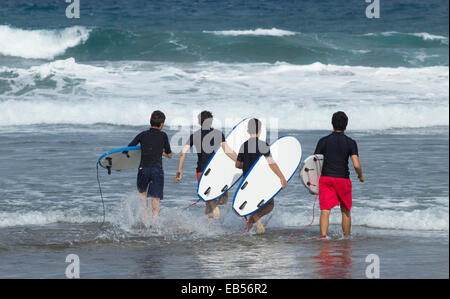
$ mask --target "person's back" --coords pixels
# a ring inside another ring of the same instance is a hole
[[[344,134],[346,128],[348,123],[348,119],[344,112],[338,111],[332,116],[333,133],[320,139],[315,150],[315,154],[322,154],[324,157],[321,176],[319,180],[319,202],[321,211],[320,224],[321,236],[326,238],[329,222],[329,215],[332,208],[338,205],[341,207],[342,217],[342,226],[345,236],[350,235],[351,221],[350,213],[352,205],[352,187],[348,163],[349,158],[351,158],[355,169],[361,182],[364,182],[364,178],[359,161],[358,147],[355,141]]]
[[[315,150],[315,154],[323,154],[325,158],[322,169],[322,175],[324,176],[340,178],[349,178],[350,174],[348,164],[349,157],[353,155],[358,155],[358,149],[355,141],[344,134],[344,132],[337,132],[335,131],[329,135],[320,139]]]
[[[150,128],[149,130],[146,130],[137,135],[133,140],[128,146],[134,146],[140,143],[141,147],[141,157],[140,168],[144,168],[157,167],[162,168],[162,156],[163,152],[170,152],[170,146],[167,134],[158,129],[154,128]]]
[[[270,146],[265,142],[261,140],[257,137],[252,137],[242,144],[238,156],[238,160],[243,163],[242,168],[244,177],[247,174],[256,161],[263,155],[266,157],[270,157]]]
[[[197,164],[196,173],[202,173],[205,168],[217,149],[220,147],[222,142],[225,142],[225,138],[222,132],[218,130],[214,129],[210,127],[203,127],[191,135],[189,141],[189,146],[194,147],[197,153]]]

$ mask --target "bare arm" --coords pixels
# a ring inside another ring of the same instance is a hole
[[[190,149],[190,145],[188,144],[182,148],[179,159],[178,171],[174,178],[174,181],[177,182],[181,181],[183,172],[183,167],[186,156],[186,154],[189,150]]]
[[[266,157],[267,161],[269,164],[269,166],[272,170],[280,179],[282,186],[282,188],[286,188],[287,184],[287,182],[285,178],[275,161],[274,161],[272,157]]]
[[[241,169],[243,168],[243,162],[236,161],[235,166],[236,168]]]
[[[171,159],[172,157],[172,153],[166,154],[168,153],[163,152],[162,155],[167,158]]]
[[[365,179],[362,172],[362,168],[360,163],[358,155],[352,155],[351,157],[353,165],[355,170],[358,175],[359,180],[362,182],[364,182]]]
[[[237,155],[231,147],[230,147],[225,141],[221,143],[223,149],[226,155],[232,159],[233,161],[237,161]]]

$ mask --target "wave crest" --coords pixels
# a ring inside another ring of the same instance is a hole
[[[269,29],[265,29],[257,28],[259,29],[249,30],[233,30],[211,31],[203,31],[206,33],[212,33],[217,35],[234,36],[243,36],[247,35],[258,36],[279,36],[277,37],[286,36],[290,36],[298,34],[295,32],[279,29],[275,28]]]
[[[4,25],[0,25],[0,53],[2,55],[20,57],[30,59],[53,59],[57,56],[62,54],[69,48],[74,47],[87,41],[91,30],[81,26],[68,27],[68,28],[52,30],[27,30],[14,28]]]

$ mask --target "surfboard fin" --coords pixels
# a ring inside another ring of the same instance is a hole
[[[106,167],[108,172],[108,175],[111,175],[112,162],[112,158],[111,157],[107,157],[106,159],[108,162],[108,166]]]
[[[222,188],[221,192],[225,192],[228,188],[228,185],[226,185]]]
[[[246,182],[242,185],[241,190],[245,189],[248,184],[248,182]]]
[[[260,201],[257,206],[258,208],[264,203],[264,199]]]
[[[210,173],[211,169],[210,167],[205,173],[204,175],[206,176]]]
[[[211,187],[208,187],[204,193],[204,195],[208,195],[211,189]]]
[[[239,208],[240,210],[244,209],[245,205],[246,207],[247,202],[246,200]]]

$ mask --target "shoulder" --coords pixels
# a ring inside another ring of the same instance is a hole
[[[249,141],[248,140],[244,142],[240,147],[240,152],[243,152],[246,147],[247,149]]]
[[[224,135],[223,132],[217,129],[212,128],[210,132],[211,133],[215,136],[222,136]]]
[[[346,135],[344,135],[349,143],[352,144],[356,144],[356,141],[350,137]]]
[[[142,137],[149,133],[149,130],[145,130],[141,132],[137,135],[135,136],[139,137]]]
[[[333,134],[330,134],[325,136],[321,138],[320,138],[318,142],[319,144],[324,142]]]
[[[270,145],[265,141],[258,139],[258,145],[262,147],[270,147]]]
[[[168,136],[166,132],[162,131],[155,131],[153,136],[160,136],[160,138],[167,139],[168,139]]]

